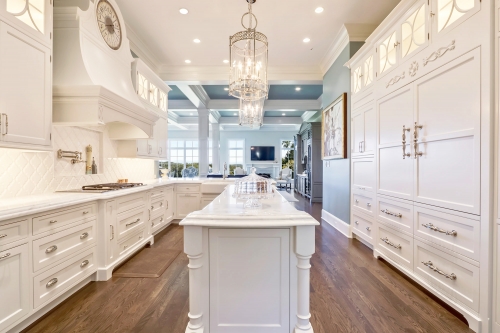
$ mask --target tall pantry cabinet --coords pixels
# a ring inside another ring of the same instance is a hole
[[[53,22],[52,15],[53,9],[52,0],[0,0],[0,147],[24,148],[38,150],[51,150],[52,92],[52,28]]]
[[[375,257],[383,258],[463,315],[475,332],[490,332],[490,307],[492,300],[492,219],[493,201],[490,194],[494,189],[492,125],[493,116],[492,99],[491,43],[493,3],[487,0],[403,0],[372,34],[347,65],[351,69],[352,137],[352,233],[373,248]]]

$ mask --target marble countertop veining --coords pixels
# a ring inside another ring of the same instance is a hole
[[[268,199],[262,200],[262,207],[253,209],[244,208],[245,200],[233,199],[234,185],[230,185],[210,204],[200,211],[193,212],[181,221],[180,225],[189,226],[250,228],[261,227],[267,228],[272,227],[288,227],[297,226],[320,225],[311,215],[298,210],[283,197],[280,192],[275,190],[275,195]]]
[[[62,208],[69,206],[86,203],[99,200],[107,200],[118,197],[149,190],[157,187],[178,184],[201,184],[207,182],[220,182],[224,180],[220,179],[201,179],[195,178],[193,179],[155,179],[142,182],[144,186],[116,191],[100,193],[87,193],[57,192],[38,195],[26,196],[3,199],[0,199],[0,221],[6,220],[50,210]],[[229,185],[232,181],[225,180]]]

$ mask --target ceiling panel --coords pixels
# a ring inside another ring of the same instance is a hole
[[[210,99],[235,99],[235,97],[229,95],[228,91],[224,90],[224,88],[228,89],[228,85],[203,85],[203,87]]]
[[[266,111],[264,115],[266,117],[301,117],[304,113],[304,111],[289,111],[285,112],[279,111]]]
[[[322,95],[323,91],[323,85],[271,85],[269,93],[269,99],[274,100],[289,100],[312,99],[318,99]]]
[[[173,100],[188,100],[188,99],[176,85],[170,85],[168,86],[172,89],[168,94],[168,99]]]

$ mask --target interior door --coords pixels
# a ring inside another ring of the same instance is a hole
[[[377,102],[378,132],[378,166],[377,164],[378,182],[377,187],[378,193],[410,200],[413,200],[413,163],[410,154],[410,134],[409,130],[413,124],[413,87],[408,85],[382,98]],[[405,138],[402,141],[403,133]],[[403,141],[407,142],[403,145]]]
[[[20,32],[0,21],[0,114],[2,114],[1,140],[13,143],[43,146],[51,146],[50,140],[52,112],[52,89],[51,50]]]
[[[412,149],[418,153],[414,167],[415,175],[414,200],[424,203],[474,214],[480,213],[480,70],[480,49],[475,49],[427,75],[415,82],[415,118],[416,124],[411,130],[418,144]]]

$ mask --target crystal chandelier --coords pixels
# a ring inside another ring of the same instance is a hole
[[[260,128],[263,124],[264,112],[264,104],[265,98],[260,99],[252,101],[247,101],[240,99],[239,118],[239,125],[241,126],[248,127],[256,129]]]
[[[230,37],[230,71],[229,94],[237,98],[247,101],[251,101],[260,100],[267,97],[268,93],[267,62],[268,64],[268,44],[267,37],[263,34],[256,31],[257,23],[257,18],[252,12],[252,5],[257,0],[247,0],[249,11],[242,16],[241,23],[246,30],[237,33]],[[245,16],[248,16],[248,28],[244,23]]]

